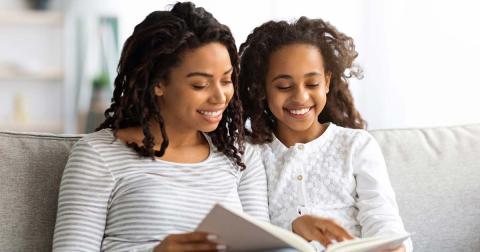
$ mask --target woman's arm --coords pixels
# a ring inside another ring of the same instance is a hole
[[[62,177],[59,194],[57,216],[53,244],[53,251],[100,251],[102,241],[104,234],[107,212],[107,208],[114,182],[112,175],[108,169],[99,153],[87,142],[82,139],[75,144],[70,155]]]
[[[261,159],[259,147],[258,146],[247,143],[243,159],[247,168],[241,173],[241,176],[238,189],[239,195],[242,205],[244,211],[260,220],[269,221],[266,176],[264,167]]]
[[[380,235],[404,233],[406,232],[401,218],[399,214],[398,207],[395,198],[395,194],[391,185],[387,171],[386,165],[380,148],[374,138],[366,132],[362,132],[358,137],[357,141],[354,143],[351,164],[353,168],[356,181],[357,205],[359,212],[357,217],[362,228],[362,237],[368,237]],[[407,240],[406,244],[407,251],[411,251],[411,241]]]

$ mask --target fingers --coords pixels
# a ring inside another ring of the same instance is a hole
[[[333,220],[329,219],[325,219],[320,223],[316,223],[317,228],[323,231],[327,236],[331,237],[336,240],[339,241],[349,240],[354,238],[347,230]]]
[[[221,243],[220,245],[216,235],[210,234],[203,232],[193,232],[191,233],[168,235],[160,245],[162,249],[157,251],[200,251],[204,252],[215,251],[226,251],[226,246]]]
[[[218,239],[216,235],[203,232],[192,232],[190,233],[180,234],[176,234],[168,236],[167,238],[172,241],[180,243],[185,243],[204,242],[209,241],[214,242]]]
[[[211,251],[225,251],[227,246],[214,243],[201,243],[195,244],[189,243],[191,244],[181,244],[179,245],[180,251],[206,251],[204,252]]]
[[[312,235],[316,238],[313,240],[315,240],[319,241],[322,245],[326,247],[332,243],[332,240],[327,237],[320,229],[315,229],[312,233]]]

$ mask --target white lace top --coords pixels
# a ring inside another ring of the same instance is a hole
[[[348,129],[330,123],[324,133],[316,139],[306,144],[298,143],[288,148],[275,137],[272,143],[261,145],[262,155],[266,169],[268,184],[269,210],[271,222],[286,229],[291,229],[291,224],[294,219],[303,214],[311,214],[335,219],[357,237],[367,237],[371,236],[406,232],[399,214],[393,190],[390,183],[382,153],[374,138],[366,130]],[[409,240],[406,244],[407,251],[411,251],[411,243]]]

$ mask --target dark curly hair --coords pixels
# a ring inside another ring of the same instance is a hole
[[[269,21],[258,27],[248,36],[246,41],[240,47],[240,96],[244,105],[244,121],[249,119],[251,124],[251,131],[246,128],[246,133],[251,139],[253,143],[263,143],[272,141],[276,122],[275,118],[268,108],[265,85],[269,59],[274,52],[282,47],[297,43],[303,43],[312,45],[318,48],[322,54],[326,72],[331,72],[331,77],[329,91],[326,104],[318,119],[321,123],[332,122],[340,126],[352,128],[365,128],[365,122],[354,106],[352,94],[348,88],[348,79],[353,77],[362,78],[362,69],[352,63],[359,54],[355,51],[353,39],[340,32],[332,25],[320,19],[310,19],[306,17],[302,17],[293,23]]]
[[[113,96],[110,107],[105,111],[105,120],[96,130],[110,128],[116,133],[119,129],[142,126],[144,137],[143,146],[139,147],[136,143],[128,144],[141,156],[154,158],[163,156],[169,144],[169,139],[166,133],[164,120],[159,113],[160,109],[153,89],[160,80],[168,80],[170,69],[180,64],[180,55],[187,50],[196,48],[211,42],[219,42],[227,48],[233,69],[232,80],[234,87],[234,96],[225,111],[217,129],[208,134],[219,151],[223,153],[242,169],[246,168],[241,158],[244,151],[244,135],[241,102],[238,93],[239,60],[237,50],[233,36],[228,27],[220,23],[207,11],[189,2],[175,4],[170,11],[156,11],[151,13],[140,23],[135,28],[132,35],[125,42],[117,70],[118,74],[115,78]],[[148,124],[152,119],[159,124],[163,140],[160,151],[154,151],[155,140]]]

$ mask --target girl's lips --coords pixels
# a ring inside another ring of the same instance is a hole
[[[284,108],[288,115],[296,119],[303,119],[307,118],[312,110],[313,107],[306,107],[300,108],[296,107],[298,108]]]

